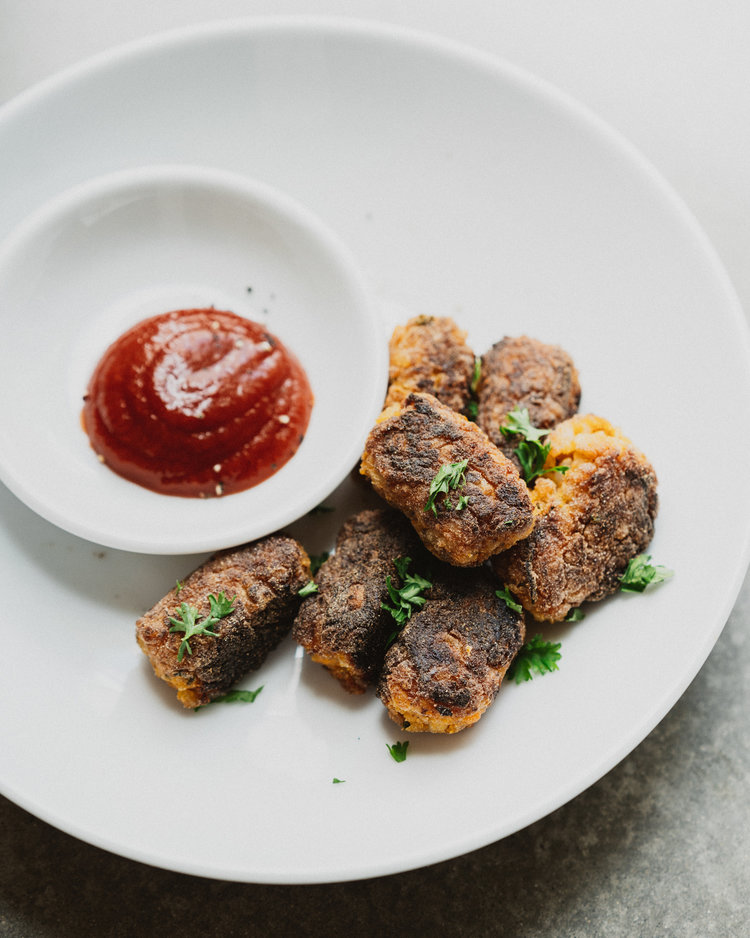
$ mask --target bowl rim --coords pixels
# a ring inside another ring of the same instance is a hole
[[[0,281],[13,258],[31,247],[50,230],[91,207],[95,216],[97,205],[114,198],[191,190],[238,198],[250,211],[267,212],[271,218],[306,237],[335,274],[336,289],[346,295],[353,320],[361,325],[368,355],[360,357],[359,372],[363,377],[361,400],[362,426],[338,426],[337,435],[352,433],[349,445],[341,448],[336,462],[316,460],[309,487],[290,498],[276,499],[264,523],[257,523],[256,510],[242,512],[242,502],[258,501],[257,495],[264,483],[220,499],[184,499],[152,492],[109,471],[113,486],[121,493],[162,500],[216,504],[229,500],[238,510],[216,521],[216,532],[197,534],[182,530],[170,535],[153,524],[139,533],[118,531],[99,514],[88,511],[85,497],[62,508],[55,502],[55,484],[43,487],[22,477],[0,446],[0,480],[33,511],[69,533],[107,547],[141,553],[178,555],[212,551],[261,537],[289,525],[322,502],[346,478],[360,457],[365,438],[381,407],[387,383],[387,338],[381,313],[368,280],[349,246],[318,215],[287,193],[259,179],[235,171],[195,164],[151,163],[100,174],[66,188],[37,207],[0,240]],[[306,458],[303,444],[289,462]],[[84,432],[75,423],[71,432]],[[230,520],[239,517],[248,519],[245,523]],[[136,316],[129,325],[139,322]],[[264,506],[273,500],[263,499]]]

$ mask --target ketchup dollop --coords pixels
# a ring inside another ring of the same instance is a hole
[[[284,465],[298,449],[309,423],[314,398],[306,374],[295,356],[262,325],[214,307],[166,312],[136,324],[112,344],[98,363],[85,394],[82,421],[94,451],[110,469],[131,481],[161,494],[195,497],[227,495],[257,485]]]

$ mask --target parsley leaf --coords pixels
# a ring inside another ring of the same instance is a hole
[[[575,622],[582,621],[585,617],[585,613],[579,608],[574,608],[569,611],[564,620],[566,622]]]
[[[234,611],[235,597],[229,600],[222,590],[218,595],[209,594],[210,613],[206,618],[199,620],[199,609],[185,602],[180,603],[179,612],[182,618],[168,617],[172,625],[169,632],[185,632],[184,636],[178,650],[177,662],[180,663],[185,653],[192,654],[192,649],[189,643],[189,639],[196,635],[207,635],[218,638],[218,633],[211,630],[220,620]]]
[[[563,472],[568,470],[567,466],[556,467],[544,470],[544,464],[551,447],[550,444],[541,444],[537,442],[521,441],[515,450],[522,468],[524,479],[527,485],[531,485],[535,480],[546,472],[558,471]]]
[[[335,776],[332,780],[333,785],[334,784],[340,784],[345,783],[346,779],[340,779],[336,777]]]
[[[520,462],[524,478],[527,485],[531,485],[537,478],[546,473],[557,472],[563,473],[568,471],[569,466],[556,466],[545,468],[544,465],[551,448],[551,444],[542,444],[540,440],[549,434],[550,430],[537,428],[531,424],[527,408],[520,408],[516,407],[506,415],[506,422],[500,426],[500,431],[506,436],[512,436],[519,435],[523,438],[514,451]]]
[[[205,704],[199,705],[193,709],[197,711],[211,704],[220,703],[242,702],[249,703],[253,703],[263,689],[264,685],[261,685],[257,690],[247,690],[237,689],[229,691],[227,694],[217,697]]]
[[[250,703],[254,702],[257,697],[263,689],[264,685],[261,685],[257,690],[249,690],[237,689],[229,691],[227,694],[214,698],[213,703],[218,703],[241,702]]]
[[[507,607],[517,613],[523,613],[523,607],[515,599],[506,586],[501,590],[496,590],[495,595],[499,598],[505,601]]]
[[[473,394],[476,394],[481,377],[481,371],[482,359],[479,357],[475,357],[472,377],[470,383],[470,389]]]
[[[561,644],[544,641],[541,635],[537,634],[528,642],[524,644],[513,661],[508,671],[508,676],[518,684],[533,679],[532,671],[539,675],[558,670],[557,663],[562,657],[559,651]]]
[[[390,576],[386,576],[386,586],[393,605],[381,601],[381,608],[389,612],[400,627],[390,635],[386,644],[386,648],[392,644],[401,628],[411,617],[414,611],[422,607],[426,601],[426,597],[422,595],[422,591],[431,588],[432,583],[423,577],[408,572],[408,567],[411,562],[411,557],[398,557],[393,561],[403,585],[400,589],[395,586]]]
[[[330,513],[334,511],[334,507],[328,505],[324,503],[320,503],[309,511],[308,514],[312,516],[313,515]]]
[[[624,574],[621,578],[620,589],[626,592],[642,592],[651,584],[655,585],[665,581],[673,576],[673,571],[663,566],[650,564],[651,556],[647,554],[640,554],[630,560]]]
[[[302,597],[306,597],[318,593],[319,589],[315,581],[311,579],[302,587],[298,591],[298,595]]]
[[[470,388],[471,398],[467,403],[465,409],[465,413],[469,420],[476,422],[478,415],[478,408],[477,393],[481,378],[481,373],[482,359],[479,357],[475,357],[472,375],[469,386]]]
[[[442,464],[431,483],[428,497],[424,510],[432,510],[437,517],[437,508],[435,502],[439,494],[444,494],[443,504],[449,509],[455,508],[449,501],[448,493],[461,487],[466,483],[465,473],[468,463],[468,458],[459,462]],[[468,496],[460,496],[455,509],[459,510],[465,507],[468,501]]]
[[[234,603],[236,600],[236,596],[230,600],[222,591],[216,596],[210,593],[208,597],[210,606],[210,616],[218,620],[227,616],[234,610]]]
[[[320,568],[330,555],[330,551],[325,551],[320,554],[310,554],[311,572],[313,576],[318,572]]]
[[[537,428],[531,424],[528,409],[516,407],[506,415],[506,422],[499,428],[505,436],[520,435],[525,440],[532,442],[537,442],[545,436],[549,434],[549,430]]]
[[[397,741],[392,745],[386,744],[387,747],[394,761],[399,762],[404,762],[406,759],[409,742],[407,741]]]

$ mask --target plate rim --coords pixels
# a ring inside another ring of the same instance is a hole
[[[344,289],[356,312],[357,327],[372,344],[366,367],[367,383],[361,388],[360,401],[367,406],[367,417],[374,421],[385,393],[387,370],[387,341],[381,312],[363,270],[346,242],[310,208],[285,192],[256,177],[214,166],[159,162],[100,173],[60,190],[24,217],[0,239],[0,278],[20,249],[22,253],[62,222],[123,195],[189,190],[197,193],[210,189],[219,192],[224,200],[233,196],[256,217],[259,206],[314,243],[315,250],[325,254],[327,264],[337,272],[336,287]],[[340,485],[356,462],[368,432],[364,423],[345,448],[341,445],[335,471],[311,483],[307,489],[284,503],[272,522],[257,525],[252,509],[264,495],[256,486],[236,493],[232,499],[231,528],[220,542],[202,526],[197,533],[183,530],[151,540],[140,535],[138,523],[124,532],[98,517],[90,518],[76,509],[57,507],[51,493],[28,481],[19,470],[8,467],[5,455],[0,456],[0,482],[38,515],[70,534],[108,548],[157,555],[174,555],[208,552],[263,537],[290,524],[315,507]],[[119,490],[132,499],[137,514],[143,512],[142,506],[169,496],[160,496],[113,473],[103,476],[98,494],[112,498]],[[198,516],[219,506],[219,501],[172,498],[169,503],[160,502],[166,514]],[[221,499],[223,514],[230,515]],[[139,320],[137,314],[130,325],[135,326]],[[234,518],[249,519],[238,523]]]
[[[713,245],[684,200],[648,159],[627,138],[576,99],[553,84],[497,56],[455,40],[421,30],[370,20],[323,16],[249,16],[208,22],[172,29],[115,46],[69,66],[25,90],[0,107],[0,131],[4,121],[46,95],[103,67],[110,67],[153,49],[222,34],[239,28],[257,34],[271,30],[308,29],[357,35],[379,35],[381,40],[392,39],[455,57],[484,70],[489,69],[553,103],[587,126],[623,156],[655,190],[694,241],[726,301],[725,312],[732,316],[746,353],[750,350],[750,329],[732,282]],[[703,642],[694,653],[695,669],[663,692],[659,703],[629,734],[616,758],[609,755],[583,774],[560,795],[550,799],[541,815],[536,811],[504,833],[483,838],[478,836],[459,853],[469,852],[508,836],[554,811],[598,781],[634,749],[668,713],[697,674],[718,639],[735,604],[750,562],[750,529],[746,528],[731,584]],[[345,881],[338,878],[249,878],[241,874],[232,877],[226,870],[207,870],[193,863],[174,867],[109,842],[107,837],[94,837],[73,825],[62,824],[48,812],[15,793],[7,797],[49,823],[87,842],[145,864],[201,876],[246,882],[283,884]],[[415,868],[414,863],[356,872],[345,879],[355,880],[396,873]],[[460,855],[450,848],[420,861],[418,866],[426,866]]]

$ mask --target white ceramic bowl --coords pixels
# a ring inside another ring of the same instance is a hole
[[[285,195],[257,181],[219,170],[181,166],[152,166],[106,175],[69,190],[37,210],[0,245],[0,308],[5,312],[4,365],[0,372],[0,478],[23,501],[42,516],[70,532],[106,546],[148,553],[190,553],[217,549],[265,535],[298,518],[321,502],[355,465],[367,433],[382,403],[387,377],[387,338],[353,255],[317,217]],[[119,477],[98,461],[81,426],[82,397],[97,361],[110,343],[138,320],[173,309],[213,306],[262,322],[301,360],[316,399],[307,433],[296,455],[271,478],[244,492],[213,500],[163,496]]]

